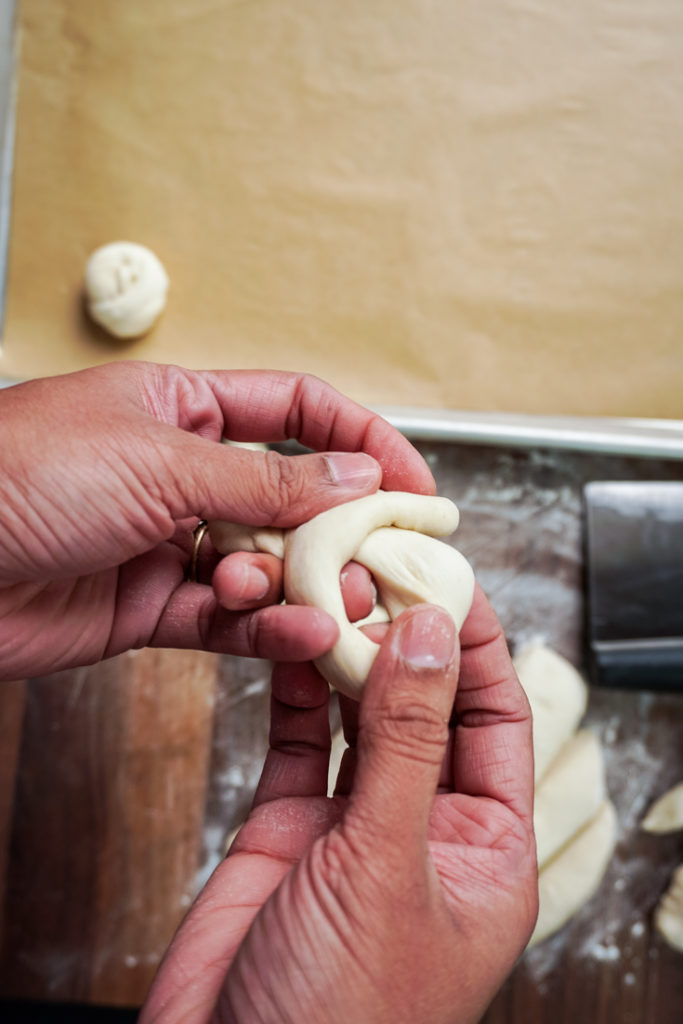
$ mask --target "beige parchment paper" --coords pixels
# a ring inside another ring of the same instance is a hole
[[[315,372],[364,402],[476,409],[678,417],[683,414],[683,7],[677,0],[309,0],[20,0],[21,54],[8,309],[0,362],[1,376],[48,374],[123,357],[179,362],[191,367],[278,367]],[[120,237],[148,244],[160,255],[172,279],[168,310],[150,336],[126,345],[108,341],[83,316],[80,295],[83,265],[93,247]]]

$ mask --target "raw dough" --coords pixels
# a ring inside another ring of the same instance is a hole
[[[601,881],[614,849],[616,841],[617,821],[615,808],[609,800],[605,800],[593,818],[541,871],[539,877],[539,915],[529,946],[535,945],[557,930],[593,896]]]
[[[328,790],[327,795],[332,798],[337,782],[337,780],[343,757],[348,747],[344,736],[343,729],[339,728],[333,735],[331,741],[330,758],[328,772]]]
[[[668,791],[654,803],[642,823],[642,828],[648,832],[661,834],[676,831],[683,828],[683,781]]]
[[[288,602],[322,608],[335,618],[340,628],[340,637],[333,649],[315,662],[328,682],[348,695],[358,699],[379,647],[348,621],[338,581],[341,570],[350,559],[359,562],[371,572],[378,590],[379,600],[393,618],[410,605],[428,601],[446,608],[460,628],[471,606],[475,578],[468,563],[455,549],[433,539],[453,532],[459,519],[456,506],[446,499],[400,492],[380,492],[326,511],[291,532],[286,539],[285,568],[285,594]]]
[[[683,863],[675,872],[669,888],[660,901],[655,912],[655,926],[668,943],[677,950],[683,952]],[[653,804],[642,823],[642,828],[650,833],[663,834],[683,829],[683,781],[669,790]]]
[[[514,660],[516,670],[530,703],[533,717],[533,740],[536,784],[541,779],[564,744],[575,731],[586,710],[588,688],[576,669],[565,659],[557,653],[541,643],[532,643],[523,648]]]
[[[257,528],[227,521],[211,521],[209,525],[209,533],[212,542],[217,551],[225,555],[240,551],[253,552],[264,552],[283,559],[285,551],[285,542],[284,531],[280,529],[267,527]]]
[[[535,790],[534,811],[534,827],[536,838],[539,868],[543,867],[575,834],[579,832],[596,813],[606,796],[604,765],[601,745],[596,735],[588,730],[581,730],[566,743]]]
[[[155,254],[147,248],[136,243],[119,241],[98,248],[89,258],[85,271],[85,286],[87,307],[91,317],[111,334],[119,338],[132,338],[142,335],[149,329],[165,307],[169,282],[165,269]]]
[[[402,492],[380,492],[330,509],[284,535],[284,585],[287,602],[319,607],[331,614],[339,624],[340,637],[334,648],[315,663],[325,678],[341,692],[358,699],[379,647],[347,620],[339,583],[341,568],[352,559],[367,567],[375,579],[381,604],[391,619],[416,602],[430,602],[446,608],[460,629],[472,603],[475,576],[465,558],[455,549],[434,539],[451,533],[458,525],[459,515],[456,506],[449,499]],[[209,524],[213,544],[222,554],[238,550],[263,550],[278,553],[281,543],[279,530],[257,530],[220,522]]]
[[[675,949],[683,952],[683,863],[675,871],[669,888],[662,898],[655,912],[655,925],[657,929],[667,942]]]
[[[582,677],[568,661],[542,643],[531,643],[514,658],[515,668],[529,700],[533,718],[533,743],[535,763],[535,797],[534,820],[539,866],[539,917],[530,945],[536,944],[560,928],[593,894],[600,882],[614,847],[616,824],[614,807],[607,799],[602,748],[596,736],[587,730],[575,733],[587,705],[588,689]]]

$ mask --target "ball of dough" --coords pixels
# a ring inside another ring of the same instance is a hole
[[[144,246],[132,242],[118,241],[99,247],[89,258],[85,271],[85,286],[87,306],[90,316],[108,332],[118,338],[134,338],[147,332],[165,307],[169,281],[165,269],[155,254]]]

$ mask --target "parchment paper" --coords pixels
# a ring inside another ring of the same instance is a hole
[[[461,408],[674,417],[683,416],[683,192],[683,60],[683,7],[674,0],[481,0],[459,4],[441,0],[159,0],[20,0],[21,64],[8,309],[0,376],[51,373],[126,356],[201,366],[283,367],[317,372],[362,401]],[[152,246],[168,268],[172,283],[168,312],[150,336],[126,346],[107,341],[82,315],[79,290],[86,256],[99,243],[124,237]]]

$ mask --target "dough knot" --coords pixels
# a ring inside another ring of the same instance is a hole
[[[165,269],[155,254],[147,248],[136,243],[121,241],[101,246],[89,258],[85,272],[85,288],[88,311],[93,319],[111,334],[120,338],[133,338],[145,333],[164,309],[169,283]]]
[[[392,620],[413,603],[434,603],[449,611],[459,630],[471,606],[475,579],[469,563],[457,550],[435,539],[449,534],[458,526],[459,512],[449,499],[402,492],[380,492],[325,511],[299,527],[285,532],[241,527],[223,523],[210,524],[212,542],[222,554],[237,550],[263,550],[284,555],[284,582],[286,602],[322,608],[335,618],[341,632],[334,648],[315,662],[325,679],[346,695],[358,699],[378,650],[378,646],[347,619],[340,587],[340,571],[351,559],[368,568],[377,585],[379,614],[372,619]]]

